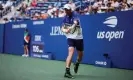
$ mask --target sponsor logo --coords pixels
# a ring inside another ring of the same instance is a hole
[[[106,61],[95,61],[95,64],[101,65],[105,65],[106,67],[107,63]]]
[[[61,31],[61,27],[59,26],[52,26],[51,29],[50,36],[54,36],[63,35],[65,34]]]
[[[35,37],[34,41],[42,41],[41,38],[43,37],[40,35],[35,35]]]
[[[44,21],[35,21],[34,20],[33,25],[39,25],[44,24]]]
[[[108,39],[106,40],[111,41],[113,39],[123,39],[124,35],[124,31],[122,31],[116,30],[118,31],[113,30],[111,31],[98,31],[97,34],[97,39]],[[110,17],[109,17],[105,20],[107,21],[102,22],[105,24],[109,27],[113,28],[111,29],[116,29],[114,28],[118,26],[117,25],[118,20],[116,16],[112,16]]]
[[[123,39],[124,35],[124,31],[99,31],[97,34],[97,38],[100,39],[108,39],[106,40],[111,41],[113,39]]]
[[[42,55],[42,58],[49,58],[49,55]]]
[[[20,28],[26,28],[27,26],[27,24],[13,24],[12,27],[13,29]]]
[[[112,16],[105,19],[107,20],[102,23],[106,24],[108,27],[112,27],[113,28],[117,26],[117,23],[118,21],[116,16]]]
[[[35,44],[33,44],[32,48],[33,46],[33,53],[43,53],[43,45]]]
[[[41,55],[37,54],[33,54],[33,57],[36,57],[41,58]]]
[[[41,58],[45,58],[49,59],[49,55],[43,55],[37,54],[33,54],[33,57]]]

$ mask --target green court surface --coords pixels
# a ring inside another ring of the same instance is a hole
[[[74,75],[75,77],[75,79],[68,79],[63,77],[64,75],[65,66],[65,62],[61,61],[56,61],[46,60],[35,58],[27,58],[19,56],[4,54],[0,54],[0,80],[133,80],[133,70],[116,69],[112,68],[107,68],[97,67],[90,65],[81,64],[79,70],[78,74],[75,74],[74,74],[73,70],[73,64],[71,67],[71,71]]]

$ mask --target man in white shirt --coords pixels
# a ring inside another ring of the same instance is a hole
[[[63,9],[60,9],[59,11],[59,15],[57,16],[61,17],[64,17],[66,15]]]
[[[71,78],[75,78],[71,75],[70,70],[70,68],[72,57],[74,53],[74,49],[76,48],[78,54],[76,64],[75,62],[74,71],[76,73],[78,72],[78,68],[80,63],[82,59],[83,53],[83,48],[84,50],[83,45],[83,38],[82,31],[80,26],[80,22],[78,17],[77,14],[72,11],[70,6],[69,5],[65,5],[64,7],[66,15],[63,20],[63,24],[61,29],[65,34],[67,38],[68,48],[68,55],[66,61],[66,71],[64,77]]]
[[[54,10],[53,12],[53,7],[50,5],[49,4],[47,13],[50,17],[51,18],[55,17],[54,16],[53,14]]]

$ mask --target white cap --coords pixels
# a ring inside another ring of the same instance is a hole
[[[71,8],[69,4],[65,4],[64,7],[64,9],[66,9],[70,10]]]

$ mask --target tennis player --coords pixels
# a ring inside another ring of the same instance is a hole
[[[74,52],[75,47],[76,49],[78,54],[76,62],[74,66],[74,72],[76,73],[78,72],[78,68],[80,63],[82,59],[83,53],[83,40],[82,31],[80,26],[79,19],[76,13],[74,12],[72,12],[71,8],[67,3],[64,7],[64,8],[66,15],[63,20],[63,24],[61,29],[65,34],[67,38],[68,48],[68,55],[66,61],[66,68],[64,77],[70,78],[74,78],[72,74],[71,76],[70,68],[72,59]]]

